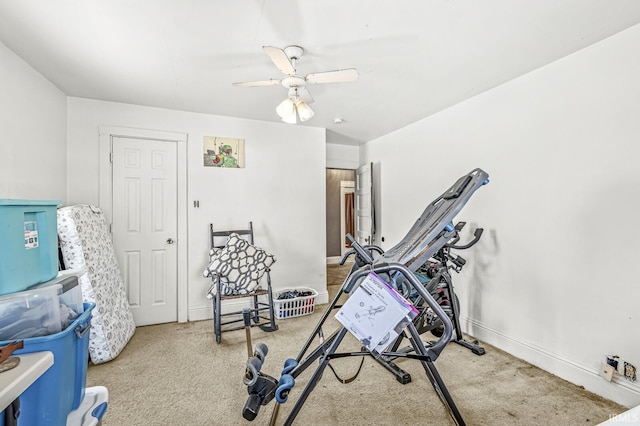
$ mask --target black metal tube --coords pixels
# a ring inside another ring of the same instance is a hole
[[[433,346],[429,348],[429,352],[435,353],[435,357],[433,361],[437,358],[452,337],[453,327],[451,320],[431,295],[426,290],[411,271],[403,265],[399,264],[389,264],[387,265],[378,265],[373,267],[372,272],[377,273],[387,273],[390,271],[400,271],[423,299],[441,320],[443,324],[444,328],[443,334],[437,342]]]

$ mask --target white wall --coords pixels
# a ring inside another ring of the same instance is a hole
[[[70,204],[81,203],[99,204],[99,144],[98,127],[103,126],[116,126],[184,133],[188,134],[188,304],[190,320],[211,318],[211,303],[204,297],[211,281],[202,276],[208,257],[208,224],[212,222],[221,229],[244,227],[251,219],[254,224],[256,244],[277,256],[277,262],[272,268],[273,288],[310,287],[321,293],[317,303],[326,303],[325,234],[325,129],[215,116],[75,98],[69,98],[69,163],[68,170],[69,190],[68,199]],[[221,169],[203,166],[203,136],[220,136],[245,138],[246,167],[242,169]],[[200,200],[200,208],[193,208],[193,200]]]
[[[327,168],[331,168],[353,170],[358,168],[359,164],[359,146],[351,146],[327,143],[326,146]]]
[[[636,26],[606,40],[421,121],[373,141],[361,149],[361,162],[374,161],[384,175],[377,196],[382,208],[378,213],[386,249],[401,239],[425,207],[460,176],[479,166],[490,174],[491,183],[477,191],[458,218],[484,227],[487,231],[480,243],[464,255],[469,261],[463,273],[456,277],[467,331],[473,335],[581,386],[627,406],[640,404],[640,386],[624,380],[609,384],[596,374],[606,354],[616,354],[640,368],[640,343],[638,339],[640,287],[635,267],[640,255],[640,165],[640,56],[636,53],[640,40],[640,26]]]
[[[0,42],[0,124],[0,198],[66,200],[66,96]]]

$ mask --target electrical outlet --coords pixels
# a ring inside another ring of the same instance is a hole
[[[608,364],[602,362],[599,374],[602,377],[606,380],[610,382],[612,381],[613,375],[615,371],[614,367]]]
[[[604,363],[601,364],[599,375],[611,382],[614,375],[614,373],[632,382],[637,381],[636,368],[633,364],[620,359],[620,357],[616,355],[607,355]]]
[[[636,367],[633,365],[625,361],[624,364],[624,377],[628,380],[634,382],[635,382],[637,378],[636,375]]]

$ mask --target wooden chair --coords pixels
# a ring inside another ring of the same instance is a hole
[[[275,261],[275,257],[254,246],[253,223],[249,222],[248,229],[232,230],[215,230],[213,224],[210,224],[210,235],[211,245],[210,258],[211,262],[204,275],[212,278],[212,286],[208,294],[212,294],[214,329],[217,343],[221,342],[221,333],[245,328],[241,310],[226,313],[222,313],[222,302],[226,300],[235,300],[245,298],[250,298],[250,311],[253,326],[257,326],[268,332],[278,330],[275,320],[270,272],[270,265]],[[248,278],[246,274],[239,279],[243,288],[239,290],[234,279],[238,278],[240,266],[244,272],[250,267],[259,271]],[[266,289],[260,286],[266,274]],[[228,245],[231,241],[230,237],[235,239],[236,245]],[[237,236],[245,240],[248,244],[238,240]],[[225,251],[233,253],[225,257]],[[247,285],[254,288],[247,290]],[[260,275],[256,280],[254,275]],[[238,323],[243,324],[231,326]]]

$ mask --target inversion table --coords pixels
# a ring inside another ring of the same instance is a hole
[[[286,402],[297,377],[312,365],[317,365],[312,375],[285,421],[284,425],[291,425],[332,359],[354,356],[365,356],[415,359],[421,363],[430,382],[457,425],[464,425],[464,421],[434,364],[442,351],[452,337],[453,325],[448,316],[415,276],[414,272],[456,235],[453,220],[477,189],[488,183],[488,174],[477,168],[460,178],[447,190],[427,207],[402,240],[386,252],[374,246],[360,246],[351,238],[356,261],[350,273],[295,359],[288,359],[285,363],[280,378],[276,379],[261,372],[267,349],[264,344],[257,345],[256,350],[247,362],[244,379],[249,395],[243,410],[243,417],[248,420],[255,419],[261,405],[267,405],[274,397],[278,404]],[[424,344],[413,322],[409,321],[403,332],[414,351],[387,352],[391,345],[380,353],[374,353],[363,346],[360,352],[337,352],[348,330],[345,326],[340,327],[328,337],[324,337],[322,328],[344,293],[351,297],[371,271],[390,285],[392,276],[396,277],[400,274],[414,291],[419,294],[443,323],[444,329],[442,336],[437,341]],[[277,404],[271,417],[271,425],[275,424],[278,410]],[[310,350],[316,335],[320,342],[314,349]]]

